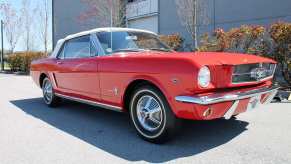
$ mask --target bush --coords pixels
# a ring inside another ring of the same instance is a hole
[[[160,39],[174,50],[176,50],[176,51],[181,49],[183,46],[184,39],[178,34],[173,34],[171,35],[160,35],[159,37]]]
[[[248,26],[244,25],[239,28],[234,28],[226,32],[222,29],[218,29],[214,31],[213,35],[210,37],[206,33],[202,38],[201,45],[199,49],[201,51],[208,51],[229,52],[248,53],[265,56],[265,55],[270,53],[271,52],[273,43],[265,27],[261,26]]]
[[[275,43],[275,47],[273,53],[274,58],[280,63],[283,75],[286,81],[291,85],[291,23],[287,23],[280,22],[273,24],[270,28],[270,34]]]
[[[201,45],[199,49],[201,51],[231,52],[246,53],[252,54],[269,57],[277,60],[284,76],[284,78],[291,86],[291,23],[278,22],[270,26],[270,28],[266,28],[262,26],[250,26],[244,25],[238,28],[234,28],[226,32],[222,29],[218,29],[214,31],[212,35],[204,34],[201,40]]]
[[[15,72],[19,71],[28,73],[30,69],[30,65],[32,61],[38,59],[42,58],[46,56],[44,53],[38,52],[26,52],[22,53],[16,53],[8,55],[7,60],[7,62],[11,70],[11,71]]]
[[[11,54],[7,56],[7,61],[9,68],[10,66],[11,71],[16,72],[14,71],[19,71],[21,67],[21,63],[22,59],[21,55],[13,54]]]

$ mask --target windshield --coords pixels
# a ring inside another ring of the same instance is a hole
[[[116,32],[104,32],[97,33],[97,37],[103,49],[105,54],[110,54],[116,52],[128,52],[143,51],[147,50],[166,51],[171,51],[171,49],[159,40],[157,36],[153,34],[142,32],[133,32],[120,31]]]

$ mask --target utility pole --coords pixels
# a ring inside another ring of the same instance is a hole
[[[110,20],[110,24],[111,28],[110,26],[111,30],[110,29],[111,33],[110,36],[111,42],[110,40],[111,45],[111,49],[113,53],[113,36],[112,32],[113,22],[113,0],[111,0],[111,7],[110,12],[111,16]]]
[[[213,0],[213,27],[214,27],[213,31],[215,31],[216,27],[216,0]]]
[[[2,48],[1,55],[1,71],[4,71],[4,42],[3,39],[4,41],[3,36],[4,38],[3,33],[4,23],[2,19],[1,21],[1,50]]]
[[[199,0],[194,0],[193,4],[194,6],[193,5],[194,12],[194,16],[193,20],[194,26],[194,38],[195,36],[194,41],[194,46],[196,51],[198,48],[198,37],[197,39],[198,35],[198,29],[197,25],[198,21],[197,19],[198,17],[197,13],[198,15],[198,6],[197,6],[199,2],[197,1]]]

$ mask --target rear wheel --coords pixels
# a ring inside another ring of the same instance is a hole
[[[174,115],[166,99],[160,91],[153,87],[149,86],[145,86],[137,89],[134,93],[131,100],[130,105],[130,112],[131,120],[138,134],[144,139],[151,142],[157,143],[161,143],[166,141],[172,136],[175,131],[178,120]]]
[[[42,87],[43,97],[44,101],[48,106],[53,107],[57,106],[59,104],[60,98],[55,95],[52,84],[49,78],[45,78],[43,81]]]

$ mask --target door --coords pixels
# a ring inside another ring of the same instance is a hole
[[[131,28],[144,29],[158,33],[158,16],[151,16],[149,17],[133,19],[128,21],[128,26]]]
[[[91,40],[90,35],[86,35],[66,41],[63,47],[58,56],[56,63],[58,70],[55,74],[56,82],[58,89],[64,92],[69,93],[76,94],[80,96],[84,96],[84,98],[88,98],[99,99],[100,97],[99,79],[98,75],[96,54],[97,54],[95,46]]]

